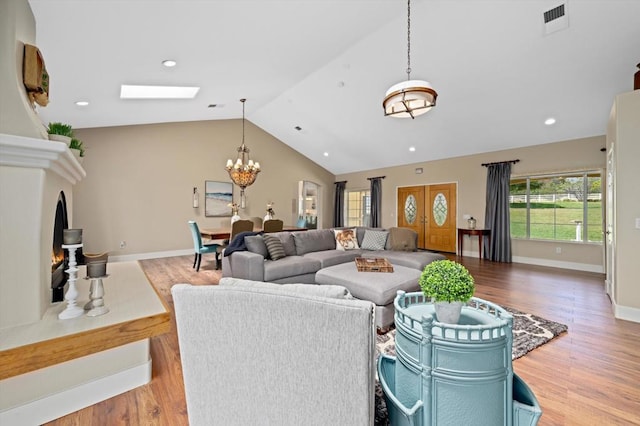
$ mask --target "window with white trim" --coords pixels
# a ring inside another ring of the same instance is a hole
[[[345,193],[345,217],[344,226],[369,226],[370,222],[371,202],[370,190],[347,190]]]
[[[600,171],[585,171],[572,173],[537,176],[512,177],[510,183],[510,225],[512,238],[562,241],[589,242],[603,242],[603,234],[602,175]]]

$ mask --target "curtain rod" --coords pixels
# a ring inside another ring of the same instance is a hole
[[[345,183],[345,184],[347,183],[346,179],[345,181],[337,181],[333,183],[336,184]]]
[[[514,164],[520,162],[519,158],[515,160],[512,160],[499,162],[485,163],[480,164],[485,167],[498,164],[510,163]]]
[[[376,177],[367,178],[368,180],[379,179],[383,179],[387,177],[385,176],[380,176]]]

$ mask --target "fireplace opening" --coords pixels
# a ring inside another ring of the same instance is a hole
[[[67,282],[67,276],[64,271],[68,268],[68,259],[67,254],[62,247],[63,241],[63,230],[68,228],[68,223],[66,201],[65,194],[61,191],[58,198],[56,209],[53,236],[53,242],[51,258],[51,270],[52,276],[51,280],[52,294],[52,302],[59,302],[64,300],[64,287]]]

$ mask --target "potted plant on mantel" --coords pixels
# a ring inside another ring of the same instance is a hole
[[[431,298],[434,304],[437,320],[442,323],[457,324],[460,317],[462,306],[473,297],[475,289],[474,279],[466,268],[462,265],[454,261],[448,260],[437,260],[427,265],[424,269],[419,280],[420,287],[423,293],[427,298]]]
[[[84,158],[85,152],[82,141],[76,138],[72,138],[69,147],[71,151],[79,162],[83,162],[82,161],[83,156]]]
[[[48,126],[47,131],[49,136],[49,140],[63,142],[70,146],[71,141],[73,137],[73,130],[71,125],[66,124],[58,122],[51,122]]]

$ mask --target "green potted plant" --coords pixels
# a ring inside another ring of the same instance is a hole
[[[424,269],[419,280],[419,284],[422,291],[425,296],[432,299],[434,303],[437,318],[439,322],[454,324],[458,323],[463,304],[469,301],[473,296],[475,289],[474,279],[466,268],[462,265],[454,261],[448,260],[437,260],[427,265]]]
[[[83,142],[76,138],[72,138],[69,147],[78,160],[80,162],[80,158],[84,157],[85,151],[83,146]]]
[[[58,122],[50,122],[48,126],[47,131],[49,136],[49,140],[64,142],[69,145],[73,136],[73,130],[71,125],[66,124]]]

